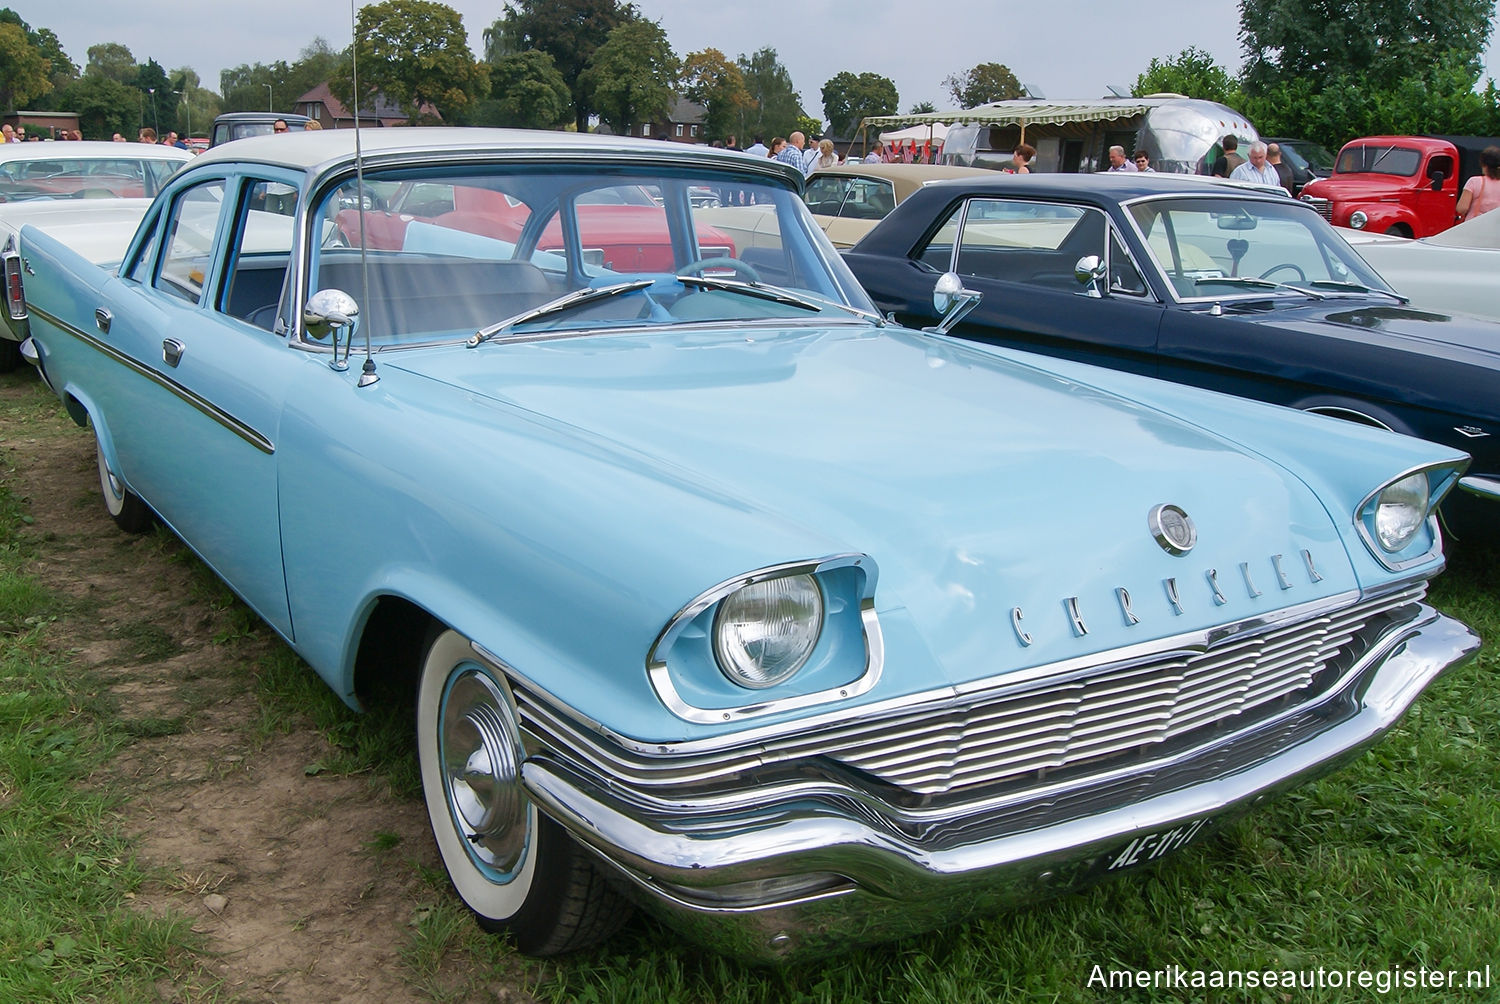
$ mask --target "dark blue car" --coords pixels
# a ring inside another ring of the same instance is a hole
[[[1494,523],[1500,493],[1500,324],[1463,315],[1414,309],[1385,283],[1314,211],[1283,196],[1222,182],[1168,175],[1014,175],[936,183],[911,196],[844,257],[880,309],[909,325],[931,325],[942,316],[933,289],[944,272],[957,273],[963,287],[983,297],[951,330],[953,334],[1183,382],[1375,425],[1463,449],[1475,458],[1449,513],[1462,538]]]

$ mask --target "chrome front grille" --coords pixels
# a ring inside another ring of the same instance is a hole
[[[993,784],[1020,788],[1084,772],[1109,770],[1151,750],[1191,748],[1318,698],[1334,685],[1375,640],[1391,612],[1418,603],[1425,594],[1425,582],[1376,599],[1267,629],[1237,631],[1204,649],[1172,652],[1128,665],[1109,665],[1062,680],[1043,676],[1026,684],[909,711],[823,726],[711,752],[634,752],[571,722],[519,685],[515,691],[525,727],[538,744],[632,786],[657,790],[722,790],[742,786],[753,773],[776,769],[804,778],[820,764],[847,778],[852,774],[922,797]]]
[[[1300,200],[1309,205],[1325,219],[1331,222],[1332,218],[1332,210],[1331,201],[1324,198],[1309,196],[1302,196]]]

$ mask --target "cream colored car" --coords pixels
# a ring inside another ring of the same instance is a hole
[[[929,182],[969,176],[995,174],[987,169],[916,164],[852,163],[816,171],[809,177],[804,198],[815,219],[836,247],[842,250],[853,246],[897,205]]]
[[[839,251],[853,246],[899,203],[930,182],[975,175],[992,176],[995,172],[986,169],[913,164],[870,164],[854,162],[847,165],[816,171],[809,178],[804,196],[815,221]],[[694,210],[695,219],[729,233],[738,248],[781,247],[776,214],[770,207],[750,205],[700,208]]]

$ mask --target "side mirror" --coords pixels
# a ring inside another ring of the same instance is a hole
[[[332,336],[334,357],[330,364],[334,369],[341,370],[346,369],[354,328],[359,311],[358,303],[350,295],[339,289],[323,289],[311,295],[303,311],[304,330],[308,337],[321,341]],[[339,331],[347,328],[348,332],[343,341],[343,353],[341,358],[339,351]]]
[[[923,328],[924,331],[941,334],[946,334],[982,300],[982,293],[965,289],[961,279],[955,272],[945,272],[936,282],[933,293],[933,305],[941,316],[939,324],[933,327]]]
[[[1101,256],[1089,255],[1080,258],[1075,265],[1075,277],[1080,284],[1086,286],[1085,295],[1096,298],[1102,297],[1104,284],[1108,271],[1108,266]]]

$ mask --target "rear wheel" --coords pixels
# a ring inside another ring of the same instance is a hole
[[[531,803],[520,780],[520,767],[524,757],[514,700],[506,680],[478,659],[468,639],[451,630],[439,634],[430,645],[422,669],[417,702],[417,735],[420,767],[428,816],[445,868],[461,898],[487,930],[508,932],[523,953],[547,957],[586,947],[608,937],[630,912],[582,847]]]
[[[121,529],[130,533],[141,533],[151,528],[153,521],[153,515],[150,509],[141,499],[126,488],[118,476],[110,470],[105,453],[96,431],[96,459],[103,499],[107,512]]]
[[[18,368],[23,359],[20,350],[20,343],[0,335],[0,373],[6,373],[11,372]]]

